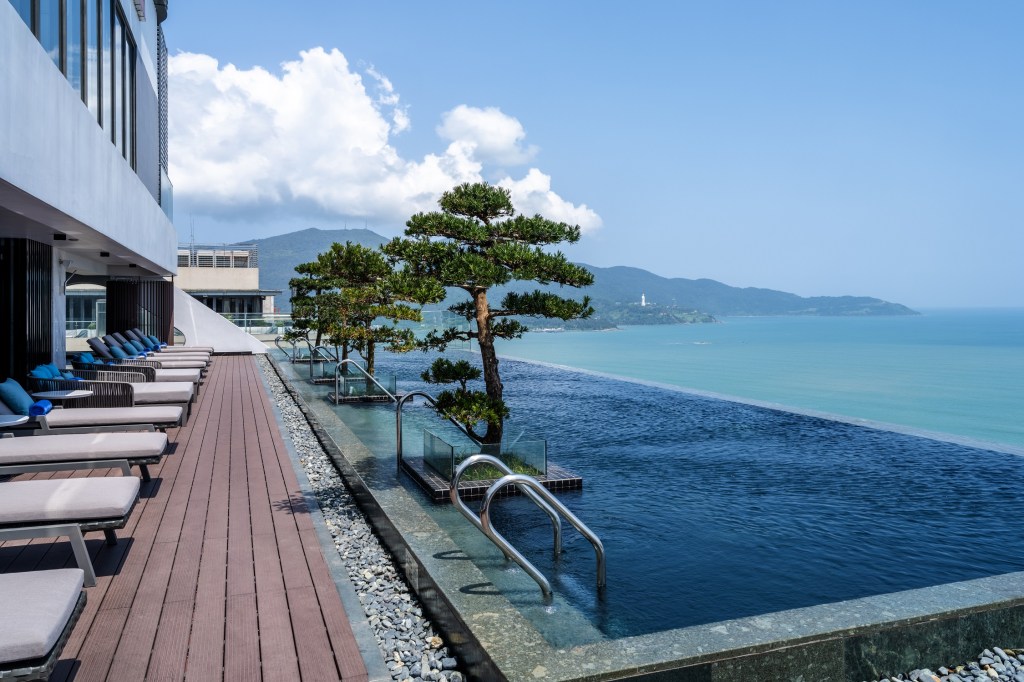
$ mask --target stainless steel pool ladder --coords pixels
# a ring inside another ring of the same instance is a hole
[[[516,474],[501,460],[489,455],[477,454],[466,458],[456,469],[451,481],[450,498],[454,506],[503,552],[506,557],[516,562],[538,583],[546,600],[550,600],[553,594],[549,580],[491,525],[490,506],[495,496],[507,485],[514,485],[539,506],[551,519],[554,530],[554,550],[556,558],[561,553],[561,526],[559,514],[563,515],[594,547],[597,563],[597,585],[599,589],[606,585],[606,564],[603,544],[595,534],[534,477],[523,474]],[[479,517],[463,502],[458,492],[458,484],[464,472],[473,466],[482,463],[490,464],[507,473],[489,487],[484,497]]]
[[[389,391],[370,374],[354,360],[350,358],[347,358],[339,362],[335,370],[335,383],[334,402],[336,405],[340,403],[341,375],[344,367],[350,365],[354,367],[381,390],[392,401],[398,402],[398,398]]]

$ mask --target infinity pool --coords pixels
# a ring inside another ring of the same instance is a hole
[[[557,562],[552,558],[550,525],[533,504],[522,498],[500,501],[494,522],[501,532],[551,579],[555,592],[608,637],[628,636],[1024,570],[1024,551],[1008,541],[1024,536],[1023,457],[535,364],[505,360],[501,365],[515,430],[520,423],[549,439],[550,458],[585,478],[583,492],[561,494],[561,499],[602,538],[608,555],[608,587],[599,597],[595,588],[593,547],[567,526],[563,554]],[[551,608],[544,608],[536,585],[524,573],[509,568],[468,523],[448,506],[436,507],[423,498],[424,506],[507,595],[559,645],[578,644],[549,626]],[[394,454],[394,407],[342,407],[337,414],[389,464]],[[402,390],[431,390],[416,378],[429,359],[417,354],[387,357],[378,372],[396,372]],[[419,453],[422,426],[437,423],[426,408],[406,407],[406,454]]]

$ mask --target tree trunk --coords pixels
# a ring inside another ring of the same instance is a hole
[[[367,363],[366,371],[370,376],[374,376],[375,366],[375,341],[372,339],[367,339],[365,348],[366,352],[365,355],[366,365]]]
[[[482,361],[486,392],[489,398],[498,402],[502,401],[503,386],[500,379],[498,364],[498,360],[494,346],[494,341],[490,331],[490,318],[486,290],[479,290],[473,293],[476,314],[477,338]],[[495,421],[488,421],[486,433],[482,439],[484,443],[492,444],[501,442],[503,427],[503,420],[499,418]]]

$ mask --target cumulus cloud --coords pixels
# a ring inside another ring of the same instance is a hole
[[[461,105],[444,114],[437,131],[447,147],[418,159],[403,159],[393,144],[394,137],[410,129],[413,121],[390,80],[373,68],[353,69],[341,51],[314,48],[283,64],[278,74],[262,68],[240,69],[203,54],[180,53],[169,58],[170,101],[169,126],[172,179],[177,200],[195,211],[218,217],[250,218],[270,211],[367,218],[376,223],[403,223],[414,212],[434,210],[439,194],[457,184],[484,180],[490,163],[504,167],[523,164],[536,155],[536,148],[525,143],[525,131],[519,121],[495,108],[480,109]],[[592,229],[600,225],[600,217],[584,205],[575,205],[552,192],[550,177],[531,167],[522,179],[505,178],[500,184],[509,188],[520,212],[541,214]]]
[[[549,219],[580,226],[582,234],[592,232],[601,226],[602,221],[599,215],[585,204],[575,205],[565,200],[551,190],[551,177],[532,167],[523,179],[517,181],[509,177],[500,180],[497,184],[509,190],[514,205],[520,213],[529,215],[540,214]]]
[[[501,112],[498,108],[490,107],[481,109],[464,105],[460,105],[442,115],[442,123],[437,127],[437,132],[443,139],[467,142],[473,146],[475,156],[484,162],[491,161],[499,164],[519,165],[532,159],[538,151],[534,145],[527,146],[524,142],[526,134],[522,124],[516,119]]]

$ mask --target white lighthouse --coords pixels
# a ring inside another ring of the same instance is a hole
[[[646,307],[646,302],[645,293],[642,293],[641,298],[641,307]]]

